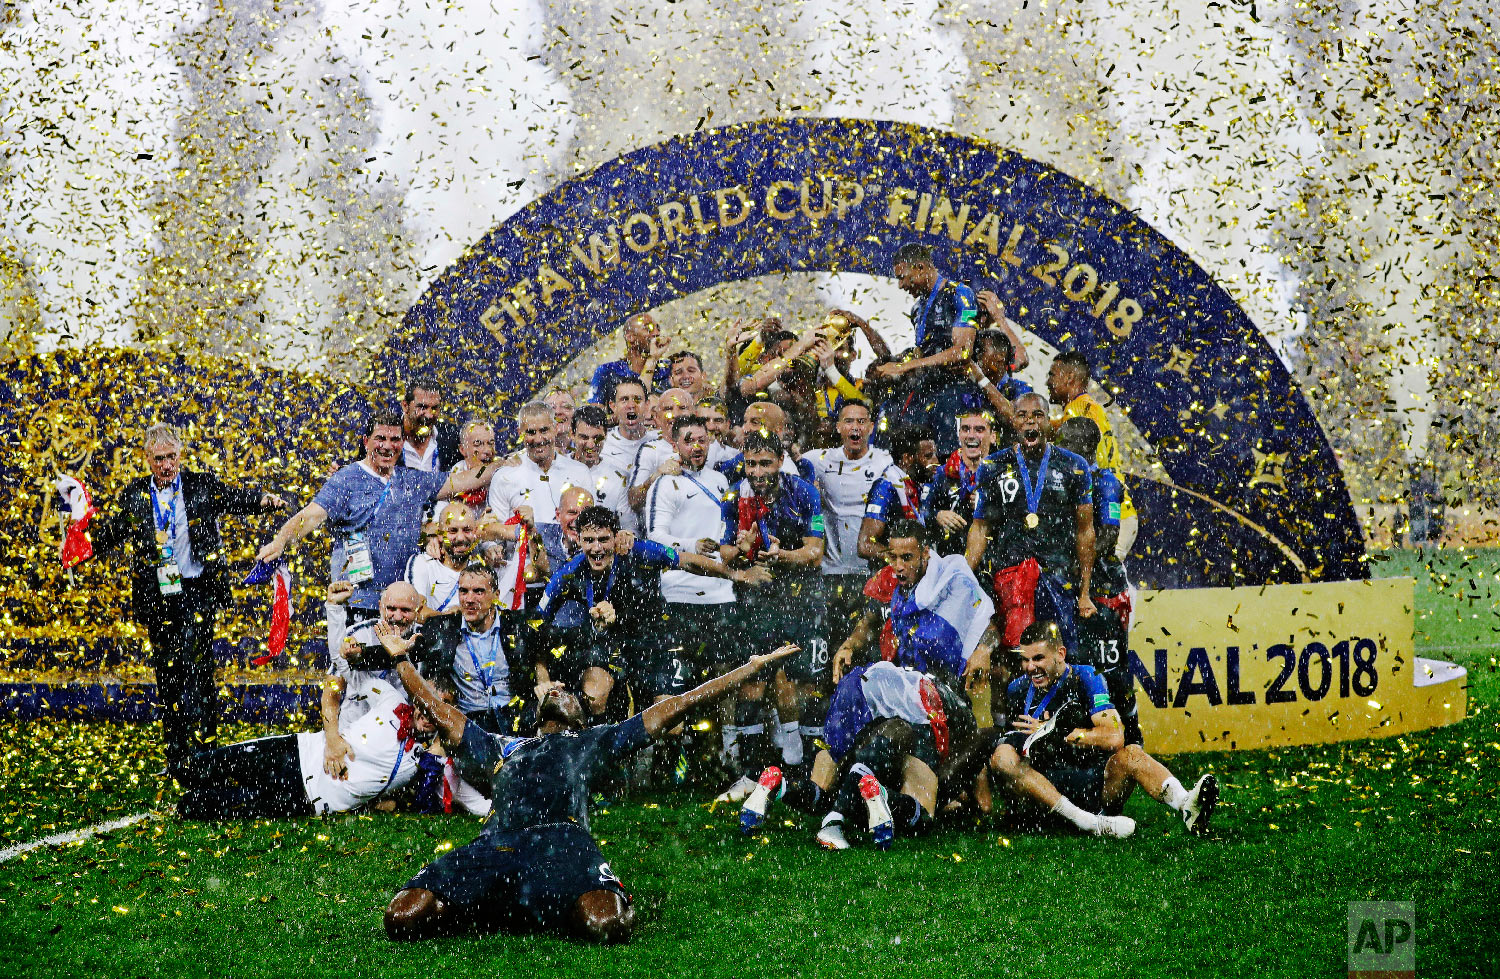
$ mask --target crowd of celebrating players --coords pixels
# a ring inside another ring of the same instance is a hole
[[[395,804],[487,814],[482,837],[430,864],[392,900],[385,926],[398,939],[522,923],[617,941],[634,926],[629,899],[588,835],[588,798],[645,782],[684,786],[740,808],[741,829],[759,833],[778,804],[809,814],[820,846],[837,851],[864,840],[883,849],[953,814],[1126,837],[1135,826],[1119,809],[1137,784],[1201,833],[1218,798],[1211,774],[1187,789],[1144,748],[1126,659],[1132,598],[1123,561],[1137,529],[1114,435],[1090,388],[1089,360],[1069,351],[1052,362],[1045,397],[1014,376],[1028,356],[998,297],[942,276],[925,247],[900,249],[891,272],[914,300],[915,347],[896,356],[866,320],[840,309],[800,335],[773,319],[727,330],[723,384],[713,384],[698,353],[673,347],[648,314],[625,325],[625,358],[598,366],[586,396],[559,388],[516,412],[517,452],[499,453],[491,420],[443,421],[444,385],[420,375],[405,384],[399,408],[373,411],[363,431],[363,457],[338,469],[256,555],[273,567],[298,540],[322,531],[334,541],[326,608],[330,659],[317,732],[214,748],[203,724],[169,729],[168,769],[186,789],[178,808],[186,819],[298,815]],[[196,608],[194,515],[176,461],[181,439],[166,425],[146,437],[155,543],[160,605],[172,622]],[[863,377],[853,377],[859,336],[874,356]],[[161,647],[189,657],[191,643],[164,630]]]

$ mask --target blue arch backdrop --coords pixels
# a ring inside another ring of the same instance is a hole
[[[720,283],[785,272],[853,272],[889,276],[894,251],[909,240],[931,245],[944,273],[996,290],[1024,326],[1058,348],[1088,351],[1099,379],[1158,453],[1172,485],[1131,481],[1144,515],[1131,571],[1160,586],[1365,578],[1364,540],[1333,452],[1288,371],[1244,312],[1202,269],[1136,215],[1059,171],[978,139],[906,124],[846,119],[770,120],[695,133],[627,154],[557,188],[523,208],[470,248],[415,304],[375,364],[377,376],[388,382],[420,369],[452,383],[454,402],[489,405],[497,417],[508,417],[571,358],[642,310]]]

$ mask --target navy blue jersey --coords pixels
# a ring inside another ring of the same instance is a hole
[[[898,483],[885,476],[877,478],[867,494],[864,517],[881,521],[888,526],[898,519],[922,519],[923,499],[926,489],[903,475]],[[888,473],[893,475],[901,471],[892,466]]]
[[[936,524],[935,517],[938,512],[952,511],[972,523],[978,498],[979,472],[984,460],[971,468],[962,458],[960,452],[955,451],[949,458],[945,465],[939,468],[925,490],[921,516],[922,521],[936,537],[934,546],[940,555],[964,554],[968,530],[945,531]]]
[[[642,715],[638,714],[621,723],[528,738],[511,737],[488,733],[472,722],[465,725],[463,739],[455,756],[462,777],[477,787],[488,787],[493,807],[483,826],[483,836],[493,836],[548,824],[570,822],[588,829],[588,805],[593,780],[626,756],[649,743]]]
[[[1119,529],[1122,503],[1125,494],[1123,485],[1113,470],[1091,466],[1094,495],[1094,522],[1097,540],[1104,528]],[[1091,590],[1094,595],[1114,596],[1124,592],[1128,586],[1125,566],[1112,550],[1096,546],[1096,559],[1091,582]]]
[[[909,314],[914,326],[917,351],[920,357],[930,357],[953,346],[953,331],[958,328],[975,329],[978,309],[975,292],[963,283],[939,276],[931,293],[914,304]],[[967,371],[967,364],[960,364],[954,367],[920,371],[919,387],[944,384],[954,376],[963,376]]]
[[[1042,473],[1042,460],[1025,460],[1016,448],[997,451],[981,464],[975,515],[987,521],[995,567],[1011,567],[1033,556],[1044,570],[1074,583],[1078,582],[1076,508],[1092,504],[1092,483],[1086,459],[1052,444],[1045,449],[1046,472]],[[1033,529],[1025,525],[1029,511],[1027,484],[1041,487],[1037,507],[1038,525]]]
[[[1116,708],[1110,697],[1105,679],[1090,666],[1069,664],[1062,675],[1045,692],[1036,690],[1029,676],[1023,675],[1012,680],[1005,692],[1006,711],[1012,719],[1025,715],[1042,719],[1044,714],[1058,716],[1058,721],[1048,743],[1048,757],[1070,767],[1090,767],[1103,764],[1109,757],[1098,749],[1067,744],[1064,738],[1073,730],[1094,727],[1094,715]]]
[[[759,531],[757,551],[767,546],[767,537],[775,537],[783,551],[798,550],[810,539],[824,537],[824,520],[820,493],[812,482],[780,472],[780,487],[775,499],[770,501],[753,495],[748,479],[732,485],[720,507],[725,529],[722,544],[734,544],[740,530],[754,528]],[[775,602],[793,594],[802,594],[802,584],[817,580],[820,575],[819,564],[806,566],[777,565],[771,582],[745,593],[751,600]]]
[[[553,574],[538,608],[544,627],[561,632],[577,630],[592,639],[598,631],[600,638],[635,638],[659,628],[664,611],[660,587],[660,571],[680,566],[676,549],[649,541],[636,541],[628,554],[615,556],[609,568],[597,573],[590,568],[586,556],[580,553]],[[596,627],[587,612],[591,607],[608,600],[615,609],[616,621],[611,627]]]

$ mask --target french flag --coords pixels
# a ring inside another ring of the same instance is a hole
[[[73,476],[59,474],[53,483],[64,501],[65,507],[70,516],[70,522],[66,528],[61,553],[61,561],[63,569],[70,569],[93,556],[93,547],[87,532],[92,516],[97,512],[91,501],[91,495],[85,485]]]
[[[909,594],[900,587],[893,570],[888,567],[870,580],[865,589],[867,595],[889,605],[890,614],[886,624],[890,636],[882,636],[883,653],[888,652],[887,637],[893,645],[895,662],[925,671],[939,665],[956,675],[962,674],[969,657],[977,647],[994,612],[994,607],[962,555],[941,556],[930,550],[926,573]]]
[[[244,585],[259,585],[269,581],[273,583],[274,591],[270,629],[267,639],[267,654],[250,659],[251,665],[263,665],[272,661],[283,652],[288,638],[291,613],[290,595],[292,580],[287,562],[282,558],[273,564],[258,561],[244,580]]]

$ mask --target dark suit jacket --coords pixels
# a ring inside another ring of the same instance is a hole
[[[233,601],[218,518],[226,514],[251,514],[260,512],[261,490],[230,487],[212,474],[183,470],[181,474],[190,545],[194,556],[205,566],[199,582],[200,594],[222,608]],[[149,475],[132,480],[121,493],[110,513],[92,523],[90,536],[97,552],[113,551],[128,541],[132,547],[130,570],[135,618],[144,624],[151,616],[159,616],[163,607],[156,577],[157,545]]]
[[[446,422],[436,422],[433,427],[434,438],[437,442],[437,460],[439,470],[447,472],[462,458],[460,450],[460,432],[457,425]],[[404,455],[398,457],[398,465],[404,466]]]

